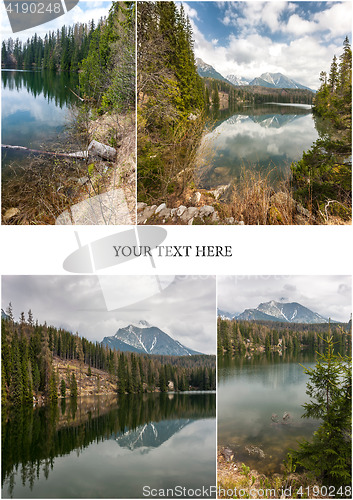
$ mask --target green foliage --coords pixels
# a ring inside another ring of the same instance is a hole
[[[328,78],[325,72],[320,73],[321,86],[315,97],[314,113],[330,121],[331,127],[326,134],[317,140],[309,151],[304,153],[302,159],[292,166],[293,179],[296,190],[295,196],[298,200],[315,213],[327,220],[329,215],[336,215],[345,220],[351,219],[352,189],[351,138],[352,132],[352,82],[351,78],[352,60],[352,53],[347,36],[344,42],[344,49],[338,66],[336,55],[333,59]]]
[[[155,200],[165,198],[171,193],[180,194],[192,179],[194,159],[204,123],[203,111],[205,104],[203,81],[197,72],[193,50],[193,43],[191,25],[181,5],[178,9],[174,2],[141,2],[138,6],[137,14],[138,58],[137,87],[138,109],[138,193],[141,200]]]
[[[88,98],[95,101],[101,112],[109,111],[113,109],[119,112],[134,108],[135,99],[135,2],[113,2],[107,20],[97,27],[93,34],[88,53],[81,65],[80,80],[81,89]]]
[[[66,396],[66,384],[64,379],[62,379],[60,385],[60,393],[63,398],[67,397]]]
[[[77,390],[77,383],[76,378],[74,372],[73,372],[71,376],[70,385],[70,396],[73,398],[77,398],[78,393]]]
[[[173,383],[175,390],[186,390],[190,388],[204,390],[215,390],[216,380],[215,357],[203,355],[187,356],[150,356],[145,354],[113,351],[98,342],[94,343],[62,329],[58,329],[51,326],[34,324],[32,314],[27,323],[22,315],[21,323],[14,322],[10,317],[2,320],[2,399],[4,404],[8,403],[18,407],[28,402],[32,403],[33,395],[38,396],[40,392],[50,401],[57,401],[59,390],[62,397],[66,397],[66,389],[74,397],[79,396],[75,373],[67,367],[66,380],[59,381],[59,376],[53,368],[53,356],[66,360],[74,360],[80,364],[80,373],[83,374],[83,363],[87,364],[87,375],[92,376],[91,366],[99,370],[106,371],[112,381],[117,383],[118,394],[133,393],[140,393],[144,391],[155,391],[159,385],[159,376],[161,376],[163,390],[167,390],[169,382]],[[97,394],[100,390],[100,379],[97,373]]]
[[[311,442],[305,441],[301,443],[298,451],[293,452],[293,456],[296,463],[320,476],[326,484],[337,486],[343,486],[351,484],[351,432],[352,418],[351,414],[352,396],[352,384],[351,359],[348,355],[344,357],[334,354],[334,345],[333,338],[329,337],[325,342],[326,346],[326,352],[320,358],[313,369],[304,369],[309,378],[307,385],[307,394],[310,398],[310,402],[304,405],[305,411],[303,417],[320,419],[322,423],[314,434]]]
[[[347,335],[340,325],[332,326],[328,324],[284,324],[268,321],[247,321],[222,319],[219,316],[217,324],[217,352],[218,356],[229,355],[241,355],[248,353],[265,350],[268,352],[280,351],[284,354],[285,352],[296,354],[301,350],[305,349],[313,353],[324,349],[326,340],[332,335],[334,339],[336,353],[345,353],[350,351],[351,347],[351,337]],[[344,329],[348,330],[351,326],[346,324]]]
[[[87,55],[94,30],[94,22],[87,24],[77,23],[71,27],[64,26],[59,30],[51,32],[45,35],[44,39],[35,34],[24,43],[17,38],[14,42],[12,38],[2,42],[2,65],[9,68],[26,69],[41,68],[55,71],[58,70],[68,72],[77,72],[79,68],[79,64]]]

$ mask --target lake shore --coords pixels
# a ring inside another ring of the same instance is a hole
[[[80,219],[76,220],[70,216],[71,207],[105,193],[121,190],[121,195],[125,201],[125,211],[131,223],[135,222],[135,189],[136,184],[135,175],[136,168],[135,159],[135,134],[134,115],[119,116],[120,127],[122,131],[119,136],[119,142],[116,146],[118,152],[114,161],[107,161],[97,157],[93,157],[87,161],[65,158],[58,156],[50,157],[43,155],[30,156],[28,162],[14,175],[2,182],[2,223],[8,225],[27,224],[55,224],[59,216],[64,213],[70,214],[59,223],[84,223]],[[103,144],[109,144],[112,131],[117,125],[115,116],[104,114],[89,122],[89,135],[95,140]],[[81,217],[85,217],[84,206],[80,213]],[[73,148],[68,143],[67,151]]]
[[[328,489],[319,480],[304,473],[299,473],[291,472],[287,470],[280,474],[266,475],[250,469],[247,465],[242,462],[237,461],[232,455],[227,454],[227,448],[222,447],[218,447],[217,454],[217,478],[218,498],[313,498],[311,495],[317,491],[318,493],[314,498],[333,498],[329,495],[320,494]]]

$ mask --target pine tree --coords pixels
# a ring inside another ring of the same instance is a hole
[[[66,384],[64,379],[61,379],[60,389],[60,393],[63,398],[67,397],[66,396]]]
[[[321,477],[326,484],[338,486],[349,485],[351,481],[351,435],[352,417],[351,413],[352,397],[352,385],[351,358],[347,356],[343,358],[334,354],[334,344],[331,336],[326,340],[322,339],[326,345],[326,354],[319,354],[320,358],[313,369],[304,370],[309,377],[307,385],[307,392],[311,402],[304,405],[305,411],[303,418],[316,418],[322,421],[311,442],[304,441],[300,444],[300,448],[293,456],[297,463]]]
[[[70,395],[72,398],[76,398],[78,394],[78,391],[76,379],[74,372],[72,372],[70,383]]]

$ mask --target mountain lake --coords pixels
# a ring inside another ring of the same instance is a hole
[[[298,447],[298,441],[305,439],[309,441],[319,424],[318,420],[301,418],[304,412],[302,405],[307,402],[306,387],[308,377],[304,372],[303,366],[310,368],[315,365],[314,354],[301,352],[296,356],[279,356],[277,352],[268,356],[264,353],[248,358],[218,358],[218,446],[228,446],[233,452],[235,461],[244,463],[252,469],[265,474],[280,473],[285,459],[290,448],[294,449]]]
[[[2,414],[2,498],[142,498],[144,486],[153,489],[181,487],[192,490],[216,485],[216,394],[211,392],[190,393],[159,393],[136,395],[88,397],[59,401],[58,405],[35,408],[24,408],[15,414]]]
[[[227,110],[220,110],[212,123],[211,131],[204,136],[200,149],[199,157],[198,184],[200,188],[209,189],[228,184],[240,178],[243,172],[249,169],[267,175],[273,185],[289,176],[291,163],[300,159],[304,151],[308,150],[319,136],[316,127],[310,105],[303,104],[273,103],[258,104],[237,106],[233,111]]]
[[[64,134],[65,127],[70,123],[70,106],[80,102],[70,90],[77,91],[78,79],[77,74],[58,73],[47,71],[7,70],[1,69],[2,85],[1,105],[2,109],[2,144],[25,147],[38,150],[51,151],[58,149],[64,152],[69,138]],[[29,152],[2,148],[2,180],[17,172],[28,163]]]

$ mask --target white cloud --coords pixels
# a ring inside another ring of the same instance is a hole
[[[27,316],[27,311],[31,309],[36,320],[77,332],[90,340],[101,341],[104,336],[114,335],[119,328],[143,319],[164,331],[191,349],[206,353],[216,353],[216,294],[214,277],[176,277],[172,283],[160,293],[151,294],[151,279],[147,276],[106,276],[101,280],[106,294],[110,294],[115,302],[115,310],[107,310],[103,292],[97,276],[4,276],[2,280],[2,306],[5,310],[9,302],[13,305],[16,320],[23,310]]]
[[[191,5],[185,2],[182,2],[184,9],[185,13],[189,18],[190,19],[199,19],[198,15],[196,10],[190,6]]]
[[[318,28],[321,30],[328,30],[335,37],[339,36],[343,37],[348,34],[352,32],[352,3],[349,1],[338,3],[333,3],[332,7],[315,14],[313,17],[314,21],[318,23]]]
[[[231,312],[242,312],[247,308],[255,308],[262,302],[266,302],[273,299],[279,301],[283,299],[287,302],[298,302],[325,317],[330,317],[335,320],[348,322],[352,309],[351,276],[307,276],[224,276],[218,277],[218,307],[223,310]]]
[[[217,45],[208,41],[198,27],[199,23],[193,22],[196,55],[212,66],[224,76],[231,74],[252,79],[266,72],[280,72],[304,85],[316,90],[320,86],[319,77],[321,71],[329,71],[330,66],[333,56],[341,54],[343,38],[351,22],[351,7],[350,2],[336,3],[328,9],[314,15],[312,21],[308,21],[303,18],[297,4],[282,2],[239,2],[236,8],[233,3],[222,2],[218,4],[224,9],[221,23],[237,27],[230,34],[226,43],[218,41]],[[282,35],[286,33],[286,38],[281,37],[281,41],[277,41],[270,35],[264,36],[259,29],[265,25],[273,31],[281,31]],[[292,13],[287,24],[283,23],[282,15],[285,11]]]
[[[63,26],[63,25],[70,26],[77,22],[86,23],[92,20],[93,18],[96,23],[101,17],[106,17],[112,4],[112,1],[84,1],[80,0],[79,4],[65,14],[51,21],[39,26],[14,34],[11,29],[7,14],[3,2],[1,2],[1,39],[5,40],[11,37],[14,39],[18,38],[22,41],[25,41],[36,33],[43,38],[50,31],[55,31]]]

